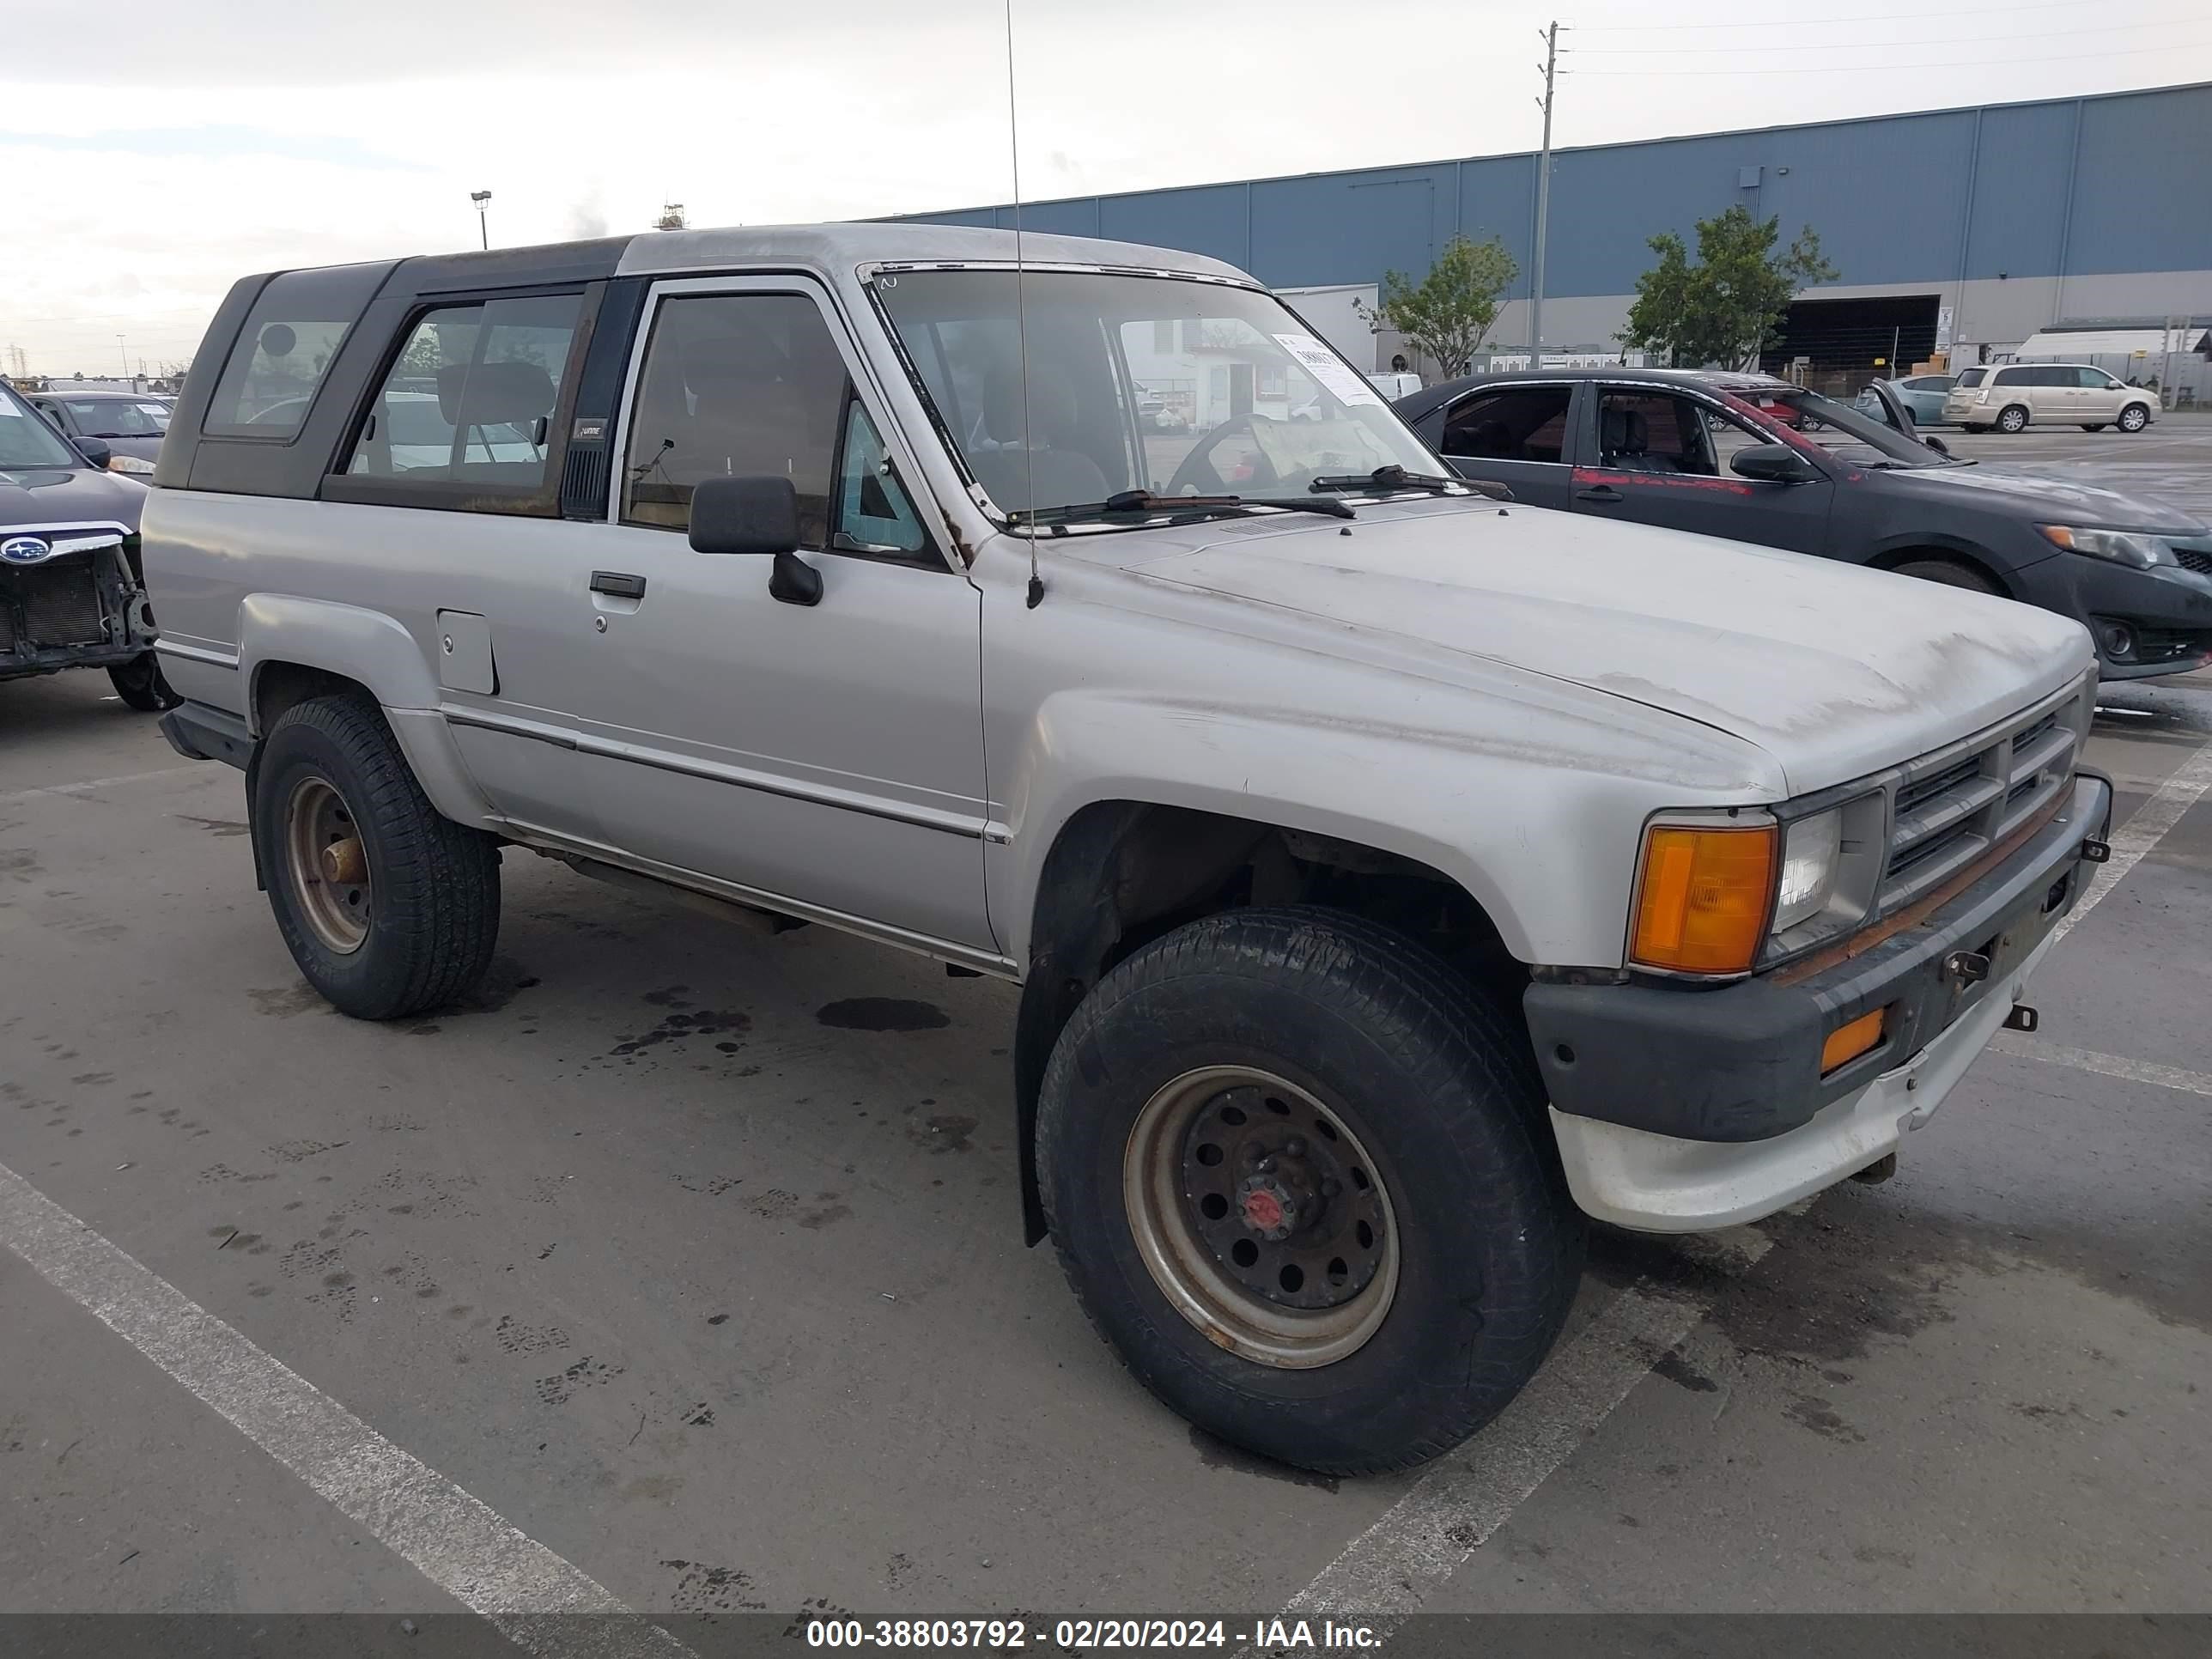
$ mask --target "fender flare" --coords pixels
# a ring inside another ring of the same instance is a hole
[[[262,672],[273,663],[319,670],[359,684],[376,699],[416,781],[439,813],[470,828],[495,830],[499,827],[490,804],[475,782],[441,708],[443,694],[413,634],[389,614],[360,606],[283,594],[255,593],[240,601],[239,618],[239,670],[246,689],[246,720],[257,741],[264,736],[260,726]]]

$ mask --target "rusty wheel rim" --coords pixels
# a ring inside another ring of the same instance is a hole
[[[1391,1198],[1367,1151],[1341,1117],[1309,1091],[1271,1073],[1244,1066],[1209,1066],[1182,1074],[1156,1092],[1139,1112],[1125,1147],[1123,1192],[1133,1241],[1155,1282],[1182,1317],[1218,1346],[1252,1361],[1283,1369],[1313,1369],[1346,1359],[1375,1335],[1395,1300],[1400,1260]]]
[[[300,913],[319,944],[335,954],[349,955],[362,947],[369,930],[373,890],[365,845],[357,824],[342,794],[325,779],[309,776],[295,785],[285,807],[285,843],[288,875]]]

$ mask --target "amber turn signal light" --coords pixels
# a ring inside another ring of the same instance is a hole
[[[1824,1076],[1875,1048],[1883,1038],[1887,1008],[1878,1008],[1844,1024],[1830,1034],[1824,1043],[1821,1058],[1821,1072]]]
[[[1765,934],[1774,895],[1777,830],[1768,825],[1736,827],[1654,826],[1646,839],[1630,954],[1633,965],[1696,974],[1731,974],[1750,969]]]

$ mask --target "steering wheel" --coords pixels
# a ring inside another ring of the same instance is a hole
[[[1223,477],[1209,458],[1220,443],[1236,436],[1255,433],[1259,422],[1278,424],[1274,417],[1255,412],[1241,416],[1218,428],[1189,452],[1170,480],[1164,493],[1171,496],[1182,494],[1248,493],[1251,485],[1274,485],[1280,478],[1263,450],[1255,446],[1255,464],[1265,471],[1249,480],[1231,482]]]

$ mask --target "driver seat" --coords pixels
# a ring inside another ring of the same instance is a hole
[[[1079,451],[1053,447],[1076,432],[1078,410],[1072,378],[1058,365],[1032,364],[1025,407],[1019,368],[1009,362],[992,370],[985,384],[982,415],[987,435],[1002,447],[978,452],[969,458],[979,480],[1000,510],[1013,511],[1101,501],[1110,492],[1105,477],[1097,463]]]

